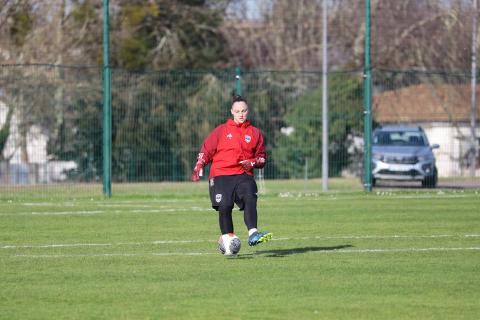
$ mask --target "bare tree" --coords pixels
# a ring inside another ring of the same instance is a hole
[[[14,115],[17,120],[20,137],[19,144],[22,162],[29,162],[27,150],[27,136],[32,125],[40,125],[44,133],[52,139],[56,137],[63,121],[66,101],[70,98],[65,92],[64,70],[60,68],[47,66],[53,64],[73,63],[81,48],[88,33],[88,26],[92,17],[85,15],[80,19],[75,16],[75,11],[67,11],[67,0],[53,0],[48,2],[37,0],[4,1],[0,10],[7,13],[6,19],[0,22],[0,32],[2,36],[2,44],[0,52],[6,63],[25,64],[17,69],[7,68],[2,69],[6,76],[2,78],[2,89],[1,98],[13,111],[13,115],[6,120],[11,120]],[[86,49],[80,56],[84,57],[80,62],[87,62]],[[28,64],[46,64],[43,66],[28,66]],[[83,27],[79,28],[81,22]]]
[[[231,19],[227,20],[224,26],[224,30],[229,40],[230,50],[234,58],[234,63],[240,63],[248,68],[257,67],[272,68],[281,70],[290,69],[299,69],[307,66],[312,69],[319,69],[322,65],[318,55],[321,50],[321,2],[305,0],[296,1],[292,9],[292,2],[287,0],[271,1],[271,6],[260,7],[260,17],[252,21],[243,16],[241,10],[239,14],[233,13]]]
[[[375,68],[437,70],[468,70],[470,66],[470,37],[471,31],[470,6],[461,0],[440,1],[436,0],[372,0],[372,63]],[[269,6],[262,7],[258,19],[249,19],[241,14],[233,16],[225,22],[224,31],[228,36],[230,49],[235,64],[239,63],[248,68],[264,68],[317,70],[321,65],[321,6],[319,1],[305,1],[271,0]],[[361,68],[363,62],[365,23],[363,1],[344,0],[329,2],[329,48],[331,69]]]

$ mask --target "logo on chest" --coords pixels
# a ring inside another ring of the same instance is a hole
[[[245,135],[245,141],[246,143],[250,143],[250,142],[252,138],[250,135]]]
[[[226,137],[230,140],[232,139],[233,135],[230,133],[228,133]]]

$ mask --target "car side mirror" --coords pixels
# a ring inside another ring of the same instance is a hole
[[[432,144],[431,147],[431,149],[436,149],[440,148],[439,144]]]

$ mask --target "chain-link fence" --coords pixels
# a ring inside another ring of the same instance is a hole
[[[101,70],[96,68],[70,67],[43,65],[1,66],[0,143],[0,185],[3,190],[15,190],[35,187],[40,190],[53,186],[65,189],[81,186],[86,192],[99,193],[102,179],[102,119]],[[133,72],[116,69],[112,72],[112,183],[187,181],[200,145],[208,133],[230,116],[230,99],[235,86],[235,70]],[[440,184],[466,182],[469,186],[480,187],[478,155],[475,175],[471,175],[469,159],[471,145],[469,76],[464,74],[386,71],[378,70],[374,72],[374,126],[389,124],[422,126],[432,144],[437,142],[441,147],[435,150]],[[266,179],[305,179],[320,178],[322,171],[322,99],[321,72],[271,72],[249,71],[242,74],[242,90],[251,108],[251,121],[264,132],[269,162],[261,175]],[[355,178],[361,186],[363,143],[363,85],[361,71],[329,73],[328,101],[329,177]]]
[[[377,90],[374,100],[374,120],[380,124],[397,124],[421,126],[424,130],[431,144],[438,144],[439,148],[434,150],[439,177],[445,180],[470,180],[474,184],[479,182],[480,166],[478,154],[479,135],[478,120],[476,120],[476,125],[472,127],[472,112],[471,103],[472,99],[471,80],[470,75],[458,73],[441,73],[379,71],[375,73],[375,86]],[[476,111],[477,115],[479,110],[477,102]]]

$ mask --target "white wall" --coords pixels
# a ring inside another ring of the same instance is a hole
[[[21,136],[19,130],[19,122],[15,112],[12,116],[10,126],[10,133],[3,151],[3,155],[5,159],[9,159],[8,163],[0,163],[0,183],[15,184],[47,183],[65,180],[67,177],[65,171],[77,169],[77,164],[73,161],[48,161],[47,149],[48,136],[42,132],[41,127],[34,125],[29,127],[26,138],[27,146],[28,163],[24,163],[21,157],[20,142]],[[8,112],[8,108],[4,103],[0,101],[0,129],[5,125]]]
[[[441,148],[432,150],[436,157],[438,172],[440,177],[469,176],[469,168],[464,165],[461,165],[462,160],[467,151],[470,146],[470,128],[468,124],[459,124],[455,127],[446,123],[423,123],[421,124],[429,140],[430,144],[439,144]],[[480,177],[480,171],[478,168],[475,175]],[[477,136],[480,136],[480,128],[477,128]]]
[[[47,135],[43,134],[39,126],[33,125],[28,130],[26,139],[27,141],[27,147],[28,163],[37,164],[43,164],[47,162],[47,147],[48,139]],[[7,140],[7,142],[3,151],[3,155],[6,159],[10,159],[10,164],[18,164],[22,163],[21,157],[20,142],[21,137],[19,130],[19,123],[18,118],[15,113],[14,113],[11,119],[10,128],[10,134]],[[2,102],[0,102],[0,127],[4,127],[8,111],[8,107]]]

